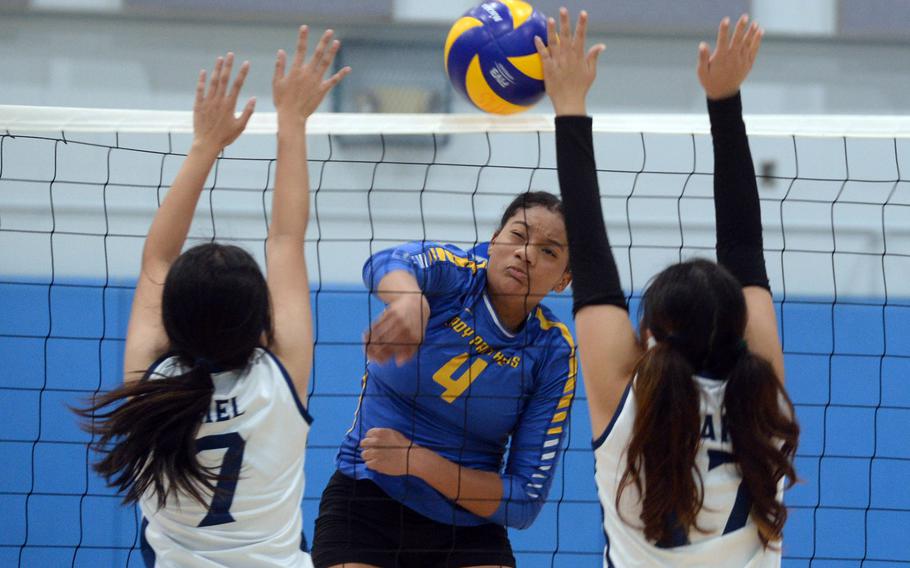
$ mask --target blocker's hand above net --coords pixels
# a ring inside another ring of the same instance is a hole
[[[293,119],[304,121],[318,108],[327,93],[351,71],[350,67],[345,67],[327,79],[323,79],[334,59],[341,45],[338,40],[333,40],[334,30],[326,30],[321,37],[311,58],[306,60],[309,28],[304,25],[299,28],[295,57],[287,70],[287,53],[283,50],[278,50],[273,78],[273,101],[280,121]]]
[[[697,69],[698,78],[705,90],[707,97],[712,100],[721,100],[735,95],[751,71],[762,41],[764,31],[754,20],[750,26],[748,15],[743,14],[737,22],[731,38],[729,33],[730,19],[724,17],[719,26],[716,45],[712,54],[707,43],[703,42],[699,45],[699,57]]]
[[[255,98],[250,98],[239,117],[235,117],[235,110],[240,91],[249,72],[250,64],[246,61],[242,64],[235,80],[228,92],[228,86],[234,60],[234,54],[230,52],[223,57],[218,57],[206,90],[206,70],[201,70],[197,83],[193,114],[194,143],[220,150],[229,145],[243,132],[253,112],[255,105]]]
[[[545,87],[557,115],[586,115],[585,103],[586,96],[596,77],[597,60],[600,54],[605,48],[604,44],[598,44],[585,51],[586,33],[588,17],[587,12],[581,11],[574,33],[571,28],[568,10],[564,6],[560,11],[560,29],[557,35],[555,19],[549,17],[547,25],[547,46],[540,37],[535,38],[535,43],[543,64]]]

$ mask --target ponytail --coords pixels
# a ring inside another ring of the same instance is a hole
[[[636,415],[627,452],[627,468],[620,481],[616,504],[618,511],[623,490],[634,484],[642,498],[641,519],[645,538],[659,546],[672,544],[677,533],[687,534],[691,528],[701,531],[695,521],[703,505],[703,482],[694,462],[701,442],[700,395],[693,377],[696,371],[679,340],[669,336],[646,352],[638,365],[635,383]],[[778,498],[779,482],[786,477],[789,487],[795,483],[796,477],[793,461],[799,436],[793,405],[777,378],[770,363],[744,348],[737,350],[728,372],[724,403],[727,428],[744,485],[752,499],[751,513],[764,546],[780,540],[787,517],[787,508]]]
[[[751,515],[758,528],[759,536],[765,546],[781,539],[783,527],[787,518],[787,508],[778,498],[779,483],[786,476],[788,489],[797,481],[793,462],[800,432],[792,403],[768,361],[747,350],[737,359],[727,376],[727,385],[724,402],[728,430],[743,482],[752,499]]]
[[[201,465],[197,459],[196,436],[202,420],[210,405],[214,387],[209,365],[203,361],[194,365],[181,375],[170,377],[151,377],[149,372],[142,380],[126,384],[112,391],[95,397],[87,407],[73,410],[87,420],[82,426],[84,430],[99,437],[92,447],[104,457],[92,466],[113,487],[124,494],[123,504],[136,503],[148,489],[154,489],[159,507],[163,507],[169,495],[181,492],[204,504],[203,490],[213,492],[219,476]]]
[[[620,483],[616,506],[624,489],[633,483],[640,492],[645,538],[659,545],[670,545],[693,530],[706,532],[695,523],[704,502],[704,485],[695,461],[701,442],[701,393],[693,375],[704,372],[726,381],[723,405],[727,432],[742,480],[741,488],[752,500],[750,512],[765,547],[779,540],[788,514],[785,506],[777,497],[784,476],[791,487],[796,478],[793,464],[799,433],[793,406],[769,361],[749,351],[743,338],[749,316],[741,283],[723,267],[710,261],[698,259],[672,265],[655,277],[642,298],[640,328],[648,332],[656,343],[643,355],[637,366],[635,384],[636,416],[627,453],[627,466]]]
[[[696,517],[701,507],[703,492],[702,479],[694,464],[700,441],[700,394],[692,378],[696,370],[680,348],[671,341],[660,341],[645,353],[638,365],[634,387],[637,410],[630,442],[627,451],[627,468],[621,479],[616,499],[617,511],[624,489],[633,484],[642,496],[641,520],[644,524],[643,531],[647,539],[660,545],[669,543],[676,532],[696,525]]]
[[[176,354],[179,376],[152,376],[148,371],[141,381],[128,383],[108,393],[96,395],[85,407],[73,410],[84,419],[82,428],[99,438],[91,446],[102,458],[92,467],[123,494],[125,504],[134,503],[153,490],[159,508],[164,506],[170,496],[187,495],[204,505],[216,490],[218,482],[231,479],[201,464],[197,458],[196,437],[203,419],[211,405],[214,388],[212,374],[214,369],[233,370],[246,368],[261,341],[272,342],[271,304],[267,283],[255,259],[247,252],[236,246],[207,243],[187,249],[171,264],[161,292],[161,321],[170,353]]]

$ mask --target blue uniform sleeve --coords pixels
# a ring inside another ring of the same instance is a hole
[[[432,242],[413,241],[395,248],[386,249],[373,255],[365,262],[362,272],[364,285],[372,292],[376,291],[382,278],[391,272],[401,270],[407,271],[414,275],[422,291],[427,297],[442,296],[466,289],[479,270],[486,267],[486,260],[478,260],[456,247]]]
[[[571,405],[575,390],[577,367],[575,347],[571,336],[564,324],[552,323],[562,331],[558,346],[553,348],[538,378],[537,387],[512,436],[506,468],[502,477],[503,497],[499,507],[490,520],[499,524],[520,529],[528,528],[536,518],[545,502],[551,486],[555,469],[561,455]]]

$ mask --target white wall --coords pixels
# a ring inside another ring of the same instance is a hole
[[[0,30],[0,104],[188,109],[196,73],[221,51],[232,49],[254,63],[246,94],[259,96],[260,110],[270,110],[269,78],[275,49],[292,45],[294,26],[189,23],[57,16],[3,18]],[[317,220],[311,222],[311,260],[318,246],[323,280],[356,283],[363,258],[372,250],[410,237],[470,243],[487,238],[509,197],[529,188],[559,191],[552,170],[480,168],[479,164],[535,166],[539,157],[536,135],[494,135],[489,156],[484,138],[460,135],[441,148],[436,163],[452,162],[463,166],[381,165],[347,163],[312,164],[314,187],[323,173]],[[109,180],[107,148],[5,138],[0,191],[0,273],[40,275],[50,273],[49,236],[20,230],[82,231],[94,236],[54,235],[56,276],[88,276],[104,270],[104,232],[135,236],[108,237],[109,268],[115,277],[129,278],[136,272],[142,235],[157,205],[158,184],[166,188],[180,162],[177,157],[122,150],[111,151]],[[830,294],[837,293],[882,296],[886,274],[891,295],[910,295],[906,258],[882,253],[910,254],[910,185],[888,182],[897,176],[893,143],[851,141],[847,148],[851,179],[879,180],[875,183],[841,182],[846,173],[843,141],[803,141],[798,146],[800,176],[831,179],[823,182],[782,180],[762,187],[762,197],[812,200],[765,204],[766,245],[795,252],[768,255],[774,288],[781,292],[785,273],[788,294]],[[709,175],[687,176],[693,167],[692,140],[687,137],[647,137],[647,171],[677,171],[676,175],[640,175],[626,220],[626,200],[642,161],[638,137],[606,136],[597,140],[600,167],[621,172],[601,176],[608,221],[626,286],[639,287],[665,263],[711,246],[713,233]],[[903,45],[767,38],[761,60],[745,91],[747,111],[782,113],[906,113],[910,102],[910,51]],[[608,44],[590,104],[592,112],[703,112],[703,99],[694,75],[695,38],[602,37]],[[259,255],[265,228],[262,203],[275,146],[271,137],[249,136],[228,150],[228,156],[259,157],[258,161],[225,160],[220,167],[214,202],[217,223],[212,227],[205,198],[194,231],[195,236],[243,237]],[[796,155],[789,139],[753,140],[756,163],[773,162],[780,177],[796,174]],[[387,161],[429,161],[432,150],[429,144],[387,148]],[[379,145],[334,145],[332,158],[378,159]],[[163,150],[169,141],[161,136],[123,137],[120,146]],[[704,175],[712,170],[709,140],[696,139],[695,170]],[[552,139],[543,137],[539,158],[544,168],[553,166]],[[910,168],[910,143],[899,143],[898,159],[905,179]],[[328,156],[326,138],[313,141],[311,160]],[[428,27],[415,28],[415,45],[427,46]],[[340,36],[357,38],[377,32],[339,28]],[[176,153],[186,150],[187,137],[170,140]],[[388,39],[400,42],[407,25],[388,32]],[[49,182],[57,164],[52,218]],[[81,138],[114,145],[113,135]],[[679,214],[685,221],[684,241],[680,240]],[[103,215],[103,197],[108,197],[108,224]],[[457,100],[455,111],[469,111],[468,105]],[[840,200],[866,204],[829,204],[840,194]],[[533,111],[548,111],[544,103]]]
[[[838,22],[838,0],[801,0],[797,2],[790,0],[752,0],[751,16],[757,21],[769,32],[813,36],[832,36],[836,34]]]
[[[51,14],[26,16],[3,16],[0,27],[0,104],[36,104],[43,105],[170,109],[188,109],[196,74],[219,54],[230,49],[254,64],[246,93],[258,96],[263,111],[270,108],[269,80],[276,49],[292,47],[296,22],[283,25],[185,22]],[[749,111],[763,113],[833,113],[908,114],[910,106],[910,48],[909,44],[803,39],[770,35],[766,40],[761,57],[745,91]],[[589,98],[593,112],[703,112],[702,95],[693,71],[697,44],[703,38],[626,35],[591,38],[606,43],[609,50],[602,56],[598,82]],[[438,59],[446,28],[415,24],[394,24],[384,28],[338,28],[341,39],[389,41],[409,45]],[[387,62],[389,73],[399,72],[397,59]],[[456,99],[455,111],[470,110],[467,104]],[[545,102],[535,110],[548,111]]]

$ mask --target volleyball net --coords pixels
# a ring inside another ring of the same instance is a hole
[[[67,407],[120,384],[124,335],[145,233],[191,142],[190,113],[0,107],[0,456],[0,566],[140,566],[138,516],[91,471],[90,440]],[[803,430],[796,466],[802,481],[785,496],[792,515],[784,532],[785,565],[910,566],[910,288],[910,120],[887,117],[752,117],[746,119],[759,179],[767,263],[785,351],[788,385]],[[552,118],[532,115],[498,119],[477,115],[339,115],[314,115],[309,124],[309,158],[312,204],[306,247],[316,328],[315,366],[309,405],[315,420],[308,444],[304,527],[311,538],[320,493],[334,469],[334,456],[356,408],[365,364],[361,335],[381,308],[361,284],[361,266],[371,253],[411,240],[445,242],[467,249],[489,240],[506,205],[521,191],[543,190],[558,194]],[[602,116],[595,118],[595,147],[606,223],[624,286],[634,311],[647,280],[667,265],[691,257],[714,258],[713,157],[706,115]],[[580,381],[567,443],[546,506],[530,530],[512,532],[512,543],[520,566],[600,566],[603,542],[600,508],[595,491],[587,404]],[[189,245],[214,239],[244,246],[262,263],[275,173],[275,115],[257,114],[243,137],[225,150],[208,179],[190,233]],[[544,301],[571,328],[571,297],[563,294]]]

